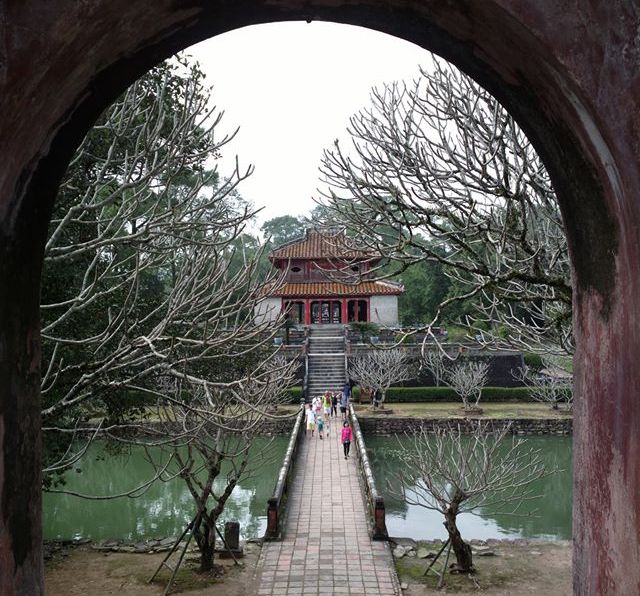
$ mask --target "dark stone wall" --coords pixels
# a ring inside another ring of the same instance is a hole
[[[516,352],[492,352],[474,347],[442,344],[449,354],[455,353],[458,359],[449,361],[445,360],[447,368],[449,369],[466,360],[488,362],[489,366],[487,386],[498,387],[518,387],[524,384],[515,378],[513,372],[524,366],[523,354]],[[419,386],[434,386],[435,382],[432,373],[425,368],[420,368],[419,361],[421,350],[420,346],[401,346],[408,352],[413,355],[412,360],[414,369],[417,375],[413,378],[398,384],[398,386],[414,387]],[[355,346],[351,345],[349,349],[349,356],[355,356],[363,354],[376,348],[363,345]],[[457,348],[461,348],[459,354]]]
[[[471,361],[481,361],[489,363],[489,368],[486,385],[492,387],[518,387],[524,384],[515,378],[512,372],[522,367],[524,363],[522,355],[513,353],[513,354],[484,355],[476,354],[472,354],[464,357]],[[416,378],[401,384],[403,386],[435,386],[432,374],[427,369],[422,369]],[[458,363],[452,363],[449,367],[453,366]]]

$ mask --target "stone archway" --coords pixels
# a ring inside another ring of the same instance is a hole
[[[0,296],[0,594],[37,594],[42,592],[40,506],[39,361],[38,288],[46,226],[57,185],[73,151],[96,116],[125,86],[156,62],[197,41],[239,26],[278,20],[320,19],[366,26],[408,39],[451,60],[493,92],[521,122],[550,170],[565,219],[575,275],[576,385],[574,532],[575,538],[574,590],[576,594],[640,594],[640,504],[640,369],[635,362],[640,346],[640,322],[636,314],[640,296],[640,113],[638,102],[640,95],[640,11],[630,0],[595,2],[568,0],[498,0],[447,2],[428,0],[100,0],[85,3],[74,0],[7,0],[0,9]]]

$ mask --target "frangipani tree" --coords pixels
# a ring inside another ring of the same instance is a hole
[[[451,368],[446,375],[450,385],[461,398],[463,402],[463,406],[466,411],[477,409],[482,395],[482,390],[487,381],[489,366],[487,362],[482,362],[464,361]]]
[[[375,404],[383,408],[388,389],[394,384],[411,378],[413,368],[409,355],[402,349],[379,349],[368,350],[365,354],[351,357],[348,363],[348,376],[356,381],[362,386],[370,388],[379,393],[379,401]]]
[[[208,571],[213,568],[217,537],[216,527],[236,486],[252,477],[271,457],[270,443],[255,449],[254,440],[265,432],[265,425],[270,419],[263,414],[275,409],[277,405],[288,401],[288,390],[293,383],[299,362],[281,357],[274,351],[264,354],[265,360],[254,359],[255,368],[234,379],[228,375],[226,383],[193,383],[181,380],[175,385],[175,399],[160,399],[156,406],[153,424],[139,424],[138,431],[143,437],[148,459],[154,464],[158,473],[177,475],[186,483],[194,503],[194,515],[191,529],[200,553],[200,571]],[[149,442],[162,446],[161,449],[148,449]],[[188,400],[179,395],[184,392],[191,394]]]
[[[440,386],[443,382],[446,376],[447,369],[445,363],[445,357],[443,352],[437,345],[435,348],[426,350],[423,353],[420,360],[420,365],[428,370],[432,376],[436,386]]]
[[[545,467],[540,449],[528,447],[525,439],[507,438],[509,426],[495,431],[488,422],[478,422],[466,436],[459,424],[428,431],[422,428],[399,443],[398,453],[399,469],[391,472],[392,479],[386,488],[407,503],[440,512],[444,517],[444,525],[456,559],[454,570],[461,573],[469,573],[474,571],[471,547],[461,536],[457,523],[458,515],[488,506],[505,514],[517,514],[522,503],[536,497],[532,486],[535,481],[555,471]]]
[[[225,374],[248,353],[269,345],[277,325],[254,325],[253,309],[265,278],[259,272],[263,248],[247,254],[237,244],[256,212],[237,194],[238,185],[253,171],[251,166],[243,169],[237,164],[223,177],[213,166],[233,135],[220,132],[222,113],[211,105],[211,92],[198,65],[181,56],[159,65],[131,86],[98,120],[77,151],[60,186],[45,249],[41,303],[43,355],[42,398],[46,472],[61,472],[85,453],[72,438],[85,428],[99,433],[141,418],[163,390],[158,379],[173,379],[200,388],[228,382]],[[234,371],[230,378],[239,379],[241,371]]]
[[[513,372],[513,377],[528,387],[530,396],[537,401],[547,404],[552,410],[558,410],[561,406],[571,412],[573,405],[573,395],[572,386],[573,382],[572,373],[566,369],[566,359],[549,355],[541,357],[543,366],[540,370],[535,370],[526,365]]]
[[[494,345],[507,345],[530,351],[574,352],[571,322],[572,286],[567,244],[556,197],[547,172],[524,132],[494,97],[465,74],[436,57],[412,83],[389,83],[371,91],[371,105],[350,118],[348,142],[337,141],[324,152],[321,169],[326,188],[322,193],[322,216],[327,224],[344,226],[363,247],[386,258],[372,274],[381,278],[400,274],[415,262],[439,263],[451,282],[451,290],[433,321],[457,303],[473,304],[468,323],[483,329],[483,336]]]

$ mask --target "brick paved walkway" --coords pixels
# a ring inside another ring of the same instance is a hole
[[[323,439],[304,437],[298,456],[294,481],[287,506],[288,513],[283,541],[264,543],[258,569],[258,595],[286,595],[373,594],[386,596],[401,594],[388,543],[370,540],[368,532],[369,523],[357,475],[355,450],[353,443],[349,460],[344,459],[339,438],[339,420],[332,419],[330,436]]]

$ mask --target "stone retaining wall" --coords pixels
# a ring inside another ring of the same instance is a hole
[[[541,419],[519,418],[512,419],[444,418],[379,417],[378,417],[358,416],[361,428],[364,433],[384,435],[400,434],[406,432],[414,432],[422,427],[430,430],[447,427],[453,424],[460,424],[463,431],[469,431],[481,420],[488,423],[492,428],[503,428],[507,425],[511,424],[511,433],[521,435],[572,435],[573,423],[572,418],[556,419]]]
[[[296,416],[282,420],[272,420],[264,421],[261,425],[260,434],[270,435],[272,434],[277,435],[291,434],[296,421]]]

